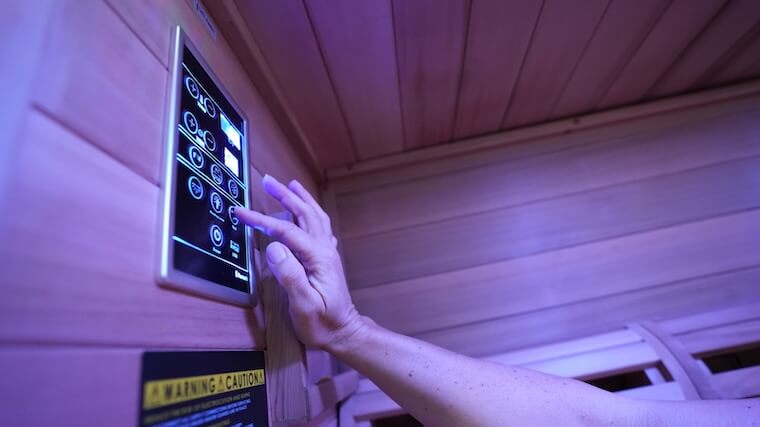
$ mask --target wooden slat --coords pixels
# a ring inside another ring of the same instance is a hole
[[[594,335],[572,340],[558,342],[509,352],[504,354],[485,357],[485,359],[509,365],[526,365],[591,352],[619,346],[642,342],[641,337],[626,328],[617,331]]]
[[[721,11],[710,24],[678,59],[676,63],[662,76],[653,88],[647,93],[647,97],[657,98],[685,91],[693,87],[705,73],[709,73],[712,67],[720,67],[725,60],[730,56],[732,50],[737,44],[742,42],[742,38],[760,22],[760,9],[756,0],[731,0]]]
[[[141,351],[133,349],[65,349],[6,347],[0,350],[0,372],[4,379],[0,384],[0,394],[3,398],[3,412],[0,416],[0,422],[4,425],[115,425],[138,426],[140,387]]]
[[[378,390],[373,392],[357,394],[350,399],[352,403],[355,421],[363,421],[405,414],[407,412],[394,401],[384,393]]]
[[[760,207],[760,157],[754,157],[623,184],[525,205],[494,210],[344,241],[343,246],[346,252],[346,273],[353,290],[396,281],[442,273],[494,262],[537,254],[558,249]],[[514,184],[519,186],[523,179],[518,178]],[[713,195],[707,200],[703,194]],[[536,171],[547,170],[539,166]],[[580,160],[579,165],[588,164]]]
[[[359,374],[355,371],[347,371],[314,385],[309,386],[307,391],[309,402],[309,408],[311,417],[316,417],[326,411],[331,410],[335,410],[337,404],[343,401],[351,395],[357,390],[359,381]]]
[[[659,78],[671,65],[680,54],[708,23],[727,0],[674,0],[667,9],[641,45],[632,56],[617,78],[606,91],[596,107],[601,109],[638,102]]]
[[[495,0],[473,1],[463,69],[453,139],[457,140],[474,135],[488,133],[500,128],[503,115],[506,109],[543,2],[528,2]]]
[[[639,46],[669,4],[669,0],[619,1],[613,0],[599,27],[558,99],[550,115],[554,118],[567,116],[592,110],[602,96],[603,92],[616,77]]]
[[[717,351],[723,352],[727,349],[738,348],[760,344],[760,319],[743,322],[693,332],[677,336],[678,340],[682,342],[686,349],[692,354],[698,354],[702,355]]]
[[[278,122],[252,85],[250,79],[220,33],[214,40],[187,1],[167,2],[157,2],[150,0],[121,1],[106,0],[131,30],[135,38],[142,42],[166,69],[168,64],[171,29],[176,25],[180,25],[187,33],[213,71],[238,105],[243,109],[249,121],[249,139],[252,153],[251,162],[262,173],[268,173],[283,180],[297,178],[310,190],[315,191],[314,174],[307,163],[303,163],[305,149],[296,150],[278,124]],[[126,86],[139,86],[141,76],[133,74],[136,80]],[[160,149],[162,144],[152,140],[151,149]]]
[[[717,389],[720,390],[721,394],[724,399],[736,399],[760,396],[760,366],[755,366],[717,374],[712,377],[712,378]]]
[[[131,345],[162,347],[248,348],[264,346],[263,322],[261,311],[226,305],[158,287],[155,282],[156,240],[157,236],[158,188],[41,114],[29,113],[17,155],[13,160],[11,200],[23,209],[10,210],[0,217],[0,222],[5,243],[0,250],[5,265],[1,281],[4,296],[0,301],[0,339],[7,342],[61,343]]]
[[[737,301],[735,305],[726,308],[709,310],[705,310],[689,316],[684,316],[672,319],[662,322],[663,328],[670,333],[675,335],[679,335],[736,323],[740,323],[756,319],[760,316],[760,304],[750,298],[742,298],[737,295],[734,299]]]
[[[451,139],[464,52],[470,6],[470,0],[427,0],[413,1],[395,0],[392,2],[402,107],[405,144],[407,149],[443,142]]]
[[[604,297],[603,302],[595,299],[499,318],[483,322],[466,324],[416,335],[416,337],[451,350],[475,356],[481,356],[502,353],[519,348],[536,346],[604,332],[617,330],[627,323],[644,320],[657,320],[675,318],[664,323],[666,327],[672,325],[676,327],[701,324],[702,315],[693,316],[697,313],[710,312],[717,307],[728,307],[746,303],[727,312],[746,307],[746,312],[758,312],[750,302],[760,302],[760,294],[754,289],[760,278],[760,267],[751,268],[692,280],[672,283]],[[718,310],[721,318],[731,318],[725,311]],[[699,317],[694,321],[683,322],[679,320]],[[716,321],[712,318],[704,320],[712,324]]]
[[[717,118],[704,117],[673,124],[674,128],[612,134],[605,138],[579,134],[578,139],[587,143],[561,150],[562,143],[575,141],[561,138],[533,142],[545,151],[529,157],[519,156],[520,151],[507,149],[500,153],[486,153],[471,160],[467,158],[436,165],[430,176],[413,179],[338,196],[338,205],[341,218],[341,231],[343,239],[438,221],[445,219],[534,201],[683,170],[760,153],[760,128],[757,124],[759,110]],[[492,158],[492,163],[485,163],[484,159]],[[387,172],[390,177],[398,174]],[[647,123],[640,124],[646,129]]]
[[[257,263],[261,266],[261,277],[259,281],[259,290],[263,303],[267,328],[267,346],[266,361],[268,377],[268,396],[271,417],[270,422],[272,426],[284,426],[306,422],[312,418],[308,393],[305,349],[296,336],[289,313],[287,293],[279,284],[265,263],[263,250],[260,254],[262,259]],[[272,215],[280,219],[292,221],[292,216],[286,211]],[[262,249],[271,242],[267,236],[260,237]]]
[[[102,0],[73,1],[59,3],[48,31],[36,80],[34,103],[88,140],[153,183],[158,183],[163,136],[164,100],[167,71]]]
[[[615,393],[624,396],[639,399],[666,400],[684,400],[685,398],[678,384],[674,382],[666,382],[664,383],[624,390]]]
[[[319,43],[354,140],[359,160],[402,151],[403,142],[392,10],[390,1],[358,2],[351,0],[343,0],[327,3],[313,0],[305,1]]]
[[[560,0],[546,0],[544,4],[521,71],[515,89],[513,97],[502,121],[502,128],[511,128],[533,123],[542,122],[548,119],[554,104],[592,37],[610,2],[606,0],[587,0],[579,4]]]
[[[235,1],[248,26],[248,29],[258,44],[283,91],[287,100],[303,129],[315,146],[315,152],[322,168],[353,162],[355,158],[350,137],[338,102],[311,26],[305,6],[300,0],[272,1]]]
[[[650,366],[654,366],[660,359],[657,353],[649,346],[642,342],[638,342],[576,355],[524,365],[523,367],[554,375],[590,380],[637,370]]]
[[[353,296],[359,311],[374,318],[378,323],[403,333],[414,333],[580,301],[675,281],[757,265],[760,261],[760,241],[756,238],[760,230],[760,210],[747,212],[678,226],[502,262],[354,291]]]

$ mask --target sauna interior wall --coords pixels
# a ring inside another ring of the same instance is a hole
[[[154,281],[159,193],[159,166],[163,144],[171,27],[180,24],[249,118],[253,155],[251,168],[254,206],[269,212],[275,208],[262,196],[259,185],[264,172],[283,179],[296,177],[314,192],[315,186],[220,33],[213,38],[186,1],[43,0],[31,2],[14,0],[2,6],[3,57],[14,59],[4,63],[3,80],[14,83],[4,99],[4,114],[13,116],[5,122],[0,183],[3,211],[0,216],[2,265],[0,307],[0,394],[3,398],[0,425],[137,425],[141,352],[146,349],[261,349],[266,346],[261,309],[245,309],[158,288]]]
[[[358,310],[385,326],[464,353],[480,356],[622,328],[627,322],[664,319],[760,301],[760,98],[753,96],[520,143],[335,179],[330,184],[338,219],[348,278]]]

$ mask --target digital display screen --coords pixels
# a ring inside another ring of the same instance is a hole
[[[231,105],[189,49],[184,45],[182,56],[176,142],[174,188],[173,232],[170,242],[173,246],[173,265],[176,270],[246,293],[250,293],[249,246],[244,225],[239,223],[232,213],[234,206],[246,206],[248,185],[246,181],[244,152],[247,142],[243,118]]]

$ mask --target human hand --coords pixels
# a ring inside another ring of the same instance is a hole
[[[349,338],[361,328],[363,322],[351,301],[340,257],[336,249],[337,241],[333,235],[329,217],[303,186],[294,180],[286,186],[267,175],[262,179],[265,191],[296,217],[298,225],[253,211],[240,208],[235,208],[235,215],[244,223],[257,229],[276,241],[266,247],[266,258],[270,269],[288,295],[290,315],[297,335],[304,344],[330,350],[331,346]]]

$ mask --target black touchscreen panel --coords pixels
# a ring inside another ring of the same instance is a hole
[[[227,100],[188,48],[184,47],[182,58],[180,97],[177,128],[175,162],[175,183],[173,220],[173,262],[175,269],[246,293],[250,292],[248,262],[249,246],[244,226],[231,214],[234,206],[245,206],[248,187],[244,152],[247,148],[244,121]]]

